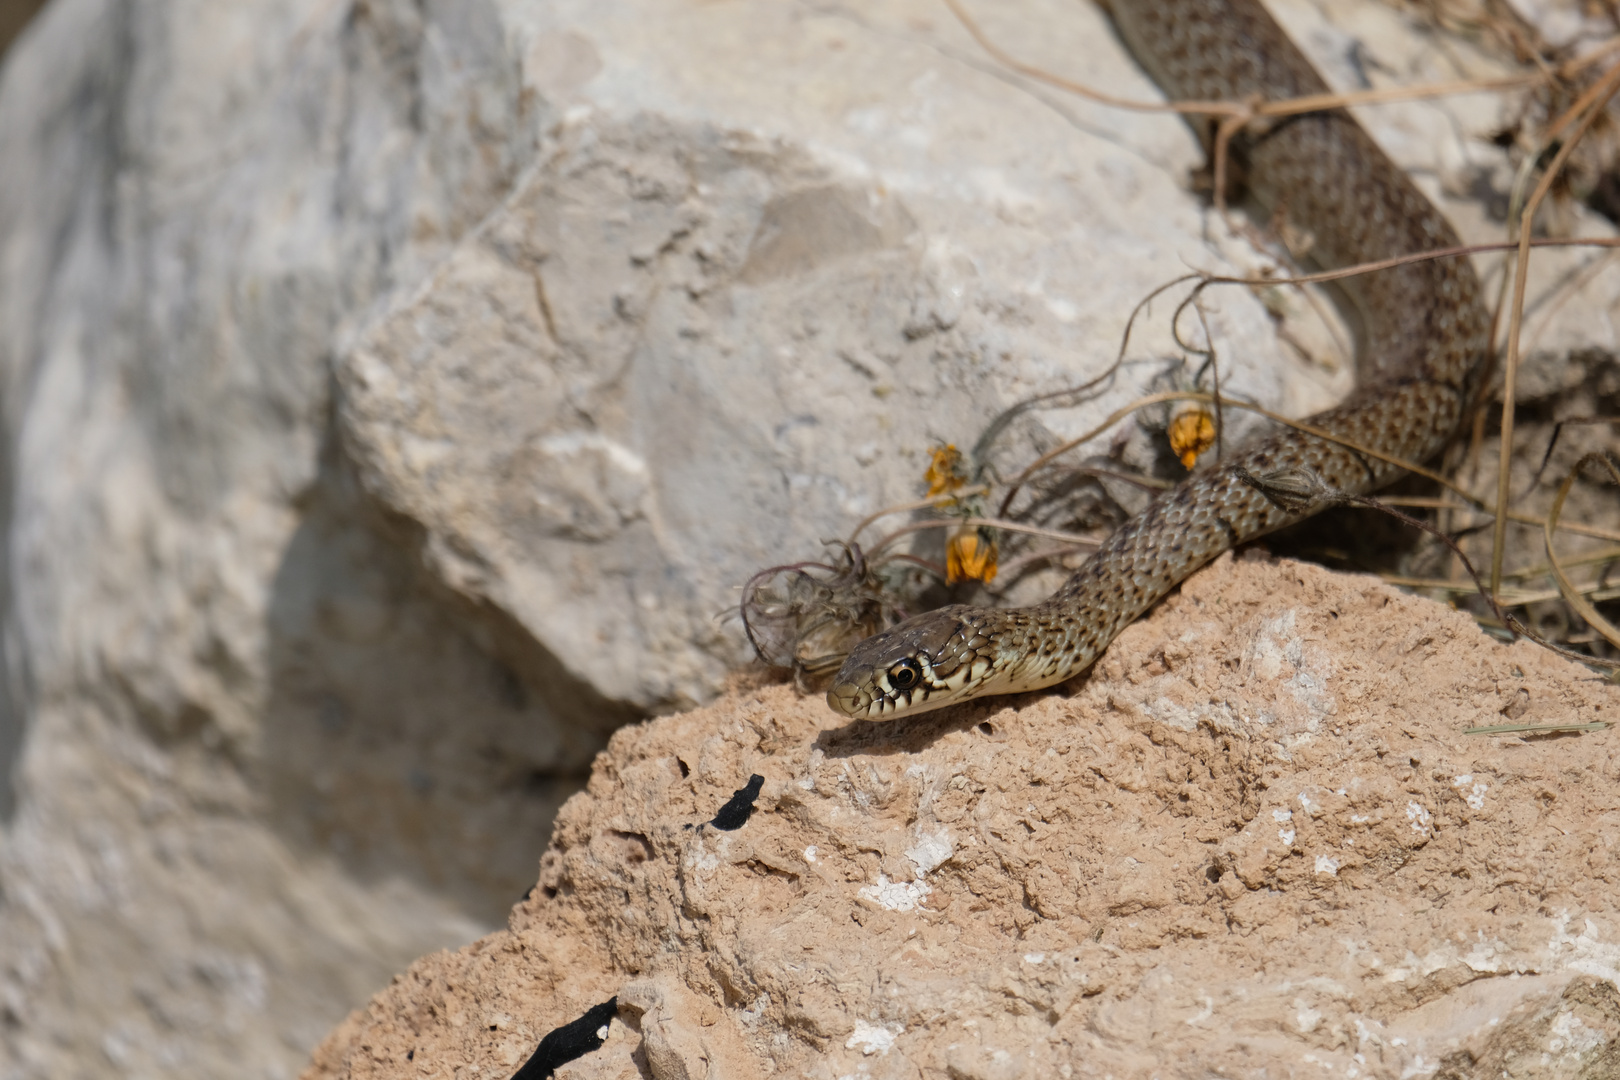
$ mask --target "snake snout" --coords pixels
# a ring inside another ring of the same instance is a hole
[[[826,699],[830,707],[835,711],[847,716],[854,717],[864,711],[860,686],[852,682],[838,682],[828,691]]]

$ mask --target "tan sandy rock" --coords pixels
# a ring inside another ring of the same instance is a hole
[[[1464,734],[1512,715],[1527,724],[1620,719],[1620,691],[1534,645],[1495,643],[1461,614],[1365,579],[1253,553],[1219,560],[1117,641],[1090,676],[1056,693],[988,701],[892,724],[838,723],[822,702],[781,686],[736,690],[710,707],[621,730],[598,761],[588,788],[564,806],[535,891],[512,912],[508,928],[461,951],[424,957],[326,1040],[305,1078],[510,1076],[547,1031],[617,993],[621,1017],[602,1049],[562,1068],[559,1077],[1095,1077],[1613,1077],[1620,1058],[1620,768],[1615,731],[1525,739]],[[753,772],[766,778],[753,818],[734,833],[703,824]]]

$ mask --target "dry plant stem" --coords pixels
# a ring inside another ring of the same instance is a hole
[[[877,510],[859,522],[849,536],[847,542],[853,545],[860,534],[871,524],[885,516],[928,508],[935,508],[950,504],[961,498],[987,494],[989,489],[981,486],[966,489],[948,494],[937,495],[907,503],[894,505]]]
[[[888,534],[867,552],[869,562],[893,542],[906,535],[931,529],[960,526],[967,527],[989,527],[1058,541],[1072,545],[1093,548],[1100,543],[1098,539],[1060,531],[1041,528],[999,518],[968,517],[938,519],[909,523]]]
[[[1262,102],[1255,96],[1244,103],[1244,111],[1222,117],[1217,127],[1213,147],[1213,200],[1216,211],[1224,220],[1227,210],[1226,204],[1227,176],[1230,141],[1253,121]]]
[[[1474,508],[1442,497],[1422,496],[1387,496],[1382,500],[1386,505],[1415,508],[1433,509],[1450,512]]]
[[[1577,523],[1560,523],[1558,528],[1567,532],[1591,538],[1613,541],[1620,541],[1620,531],[1611,530]],[[1542,525],[1544,519],[1524,512],[1510,511],[1506,516],[1512,522],[1534,526]],[[1489,508],[1483,508],[1483,512],[1490,513]]]
[[[1103,375],[1089,381],[1083,386],[1090,387],[1116,372],[1124,360],[1134,328],[1135,322],[1160,295],[1186,282],[1203,280],[1208,275],[1195,271],[1178,277],[1155,288],[1134,306],[1122,333],[1120,346],[1114,361]],[[1179,315],[1185,304],[1185,299],[1176,309],[1171,321],[1173,335],[1180,341],[1176,325]]]
[[[1206,366],[1211,376],[1211,394],[1213,398],[1216,460],[1220,461],[1224,456],[1224,421],[1223,404],[1220,387],[1219,360],[1205,310],[1201,303],[1201,289],[1195,289],[1178,307],[1171,321],[1172,334],[1178,345],[1189,353],[1206,355]],[[1191,306],[1198,316],[1204,337],[1204,347],[1200,349],[1182,341],[1179,324],[1181,312]]]
[[[1565,426],[1570,425],[1582,426],[1612,424],[1620,421],[1620,417],[1588,417],[1584,418],[1573,418],[1556,423],[1542,460],[1531,480],[1528,490],[1533,490],[1539,482],[1549,463],[1554,450]]]
[[[1175,112],[1217,116],[1226,116],[1242,111],[1243,106],[1229,102],[1156,103],[1130,100],[1103,93],[1018,60],[995,44],[983,31],[957,0],[943,0],[946,5],[972,38],[993,60],[1012,71],[1053,87],[1108,106],[1139,112]]]
[[[1436,537],[1458,557],[1474,582],[1476,589],[1498,618],[1511,625],[1511,617],[1502,608],[1493,592],[1486,590],[1479,574],[1454,540],[1433,525],[1405,513],[1376,498],[1326,487],[1312,494],[1313,499],[1320,500],[1323,505],[1351,505],[1380,511],[1393,517],[1405,524]],[[1244,473],[1242,479],[1263,491],[1268,487],[1267,482]],[[1321,481],[1316,478],[1315,483],[1319,485]]]
[[[762,583],[781,573],[802,573],[808,570],[821,570],[836,574],[840,568],[814,560],[767,568],[754,574],[742,588],[743,596],[738,608],[746,637],[759,659],[769,663],[769,654],[760,641],[749,615],[751,603]],[[858,565],[859,556],[857,551],[854,557]]]
[[[1171,481],[1096,466],[1076,465],[1074,466],[1049,466],[1048,471],[1058,471],[1102,479],[1110,479],[1129,484],[1142,490],[1154,493],[1162,492],[1174,486]]]
[[[1291,419],[1252,403],[1225,397],[1222,401],[1223,406],[1245,410],[1329,442],[1343,446],[1373,459],[1395,465],[1404,470],[1434,481],[1454,492],[1473,506],[1488,513],[1492,512],[1483,501],[1434,471],[1333,434],[1309,424]],[[1135,410],[1153,404],[1175,400],[1191,400],[1213,405],[1216,400],[1215,395],[1200,391],[1165,391],[1145,396],[1111,414],[1103,422],[1086,433],[1049,451],[1023,470],[1013,480],[1000,512],[1004,514],[1013,497],[1030,476],[1053,459],[1093,439]],[[1530,519],[1535,524],[1540,519]]]
[[[1571,560],[1567,560],[1562,564],[1567,567],[1577,567],[1597,565],[1620,559],[1620,548],[1611,547]],[[1552,573],[1551,563],[1544,563],[1539,565],[1516,571],[1504,573],[1504,579],[1529,578]]]
[[[1482,403],[1475,406],[1469,441],[1462,471],[1467,477],[1467,483],[1470,488],[1477,484],[1480,461],[1482,456],[1486,418],[1486,409]],[[1449,535],[1454,531],[1457,509],[1446,508],[1439,519],[1443,529]],[[1453,579],[1458,579],[1461,568],[1454,555],[1450,564],[1448,576]],[[1490,340],[1494,343],[1494,315]]]
[[[1112,378],[1125,358],[1123,345],[1115,360],[1106,370],[1083,384],[1023,399],[999,413],[986,427],[974,444],[971,454],[975,480],[980,478],[987,467],[987,458],[996,439],[1016,417],[1031,409],[1060,398],[1078,397],[1091,391]],[[1156,295],[1166,287],[1162,287],[1151,295]],[[1197,275],[1187,275],[1182,281]],[[1129,321],[1125,337],[1129,336]],[[1139,308],[1149,301],[1143,301]]]
[[[1567,603],[1612,645],[1620,649],[1620,631],[1597,611],[1595,607],[1572,583],[1555,553],[1554,535],[1565,500],[1581,470],[1589,463],[1598,462],[1605,467],[1616,484],[1620,486],[1620,473],[1607,455],[1599,453],[1585,455],[1568,474],[1560,485],[1544,524],[1544,537],[1549,566]]]
[[[1380,510],[1410,525],[1434,536],[1447,546],[1462,564],[1472,580],[1476,590],[1489,607],[1501,626],[1553,652],[1587,666],[1605,668],[1612,673],[1620,671],[1620,662],[1604,660],[1576,652],[1546,639],[1506,611],[1493,590],[1488,590],[1479,573],[1456,542],[1431,524],[1405,514],[1372,497],[1328,489],[1316,496],[1329,504],[1354,505]],[[1250,483],[1263,487],[1264,481],[1250,479]],[[1615,468],[1605,460],[1613,474]],[[1620,474],[1615,474],[1616,481],[1620,484]]]
[[[1604,91],[1604,81],[1616,74],[1612,71],[1584,91],[1575,101],[1548,126],[1544,134],[1549,143],[1561,137],[1566,129],[1573,123],[1596,101],[1601,109],[1603,102],[1597,101],[1613,91]],[[1571,141],[1579,140],[1580,133],[1573,135]]]
[[[1468,506],[1437,498],[1412,496],[1408,497],[1391,497],[1385,500],[1389,505],[1395,505],[1446,510],[1476,510],[1489,516],[1494,516],[1492,508],[1481,500],[1476,505]],[[1592,538],[1620,542],[1620,532],[1576,523],[1559,523],[1558,528],[1563,531]],[[1544,518],[1518,511],[1510,511],[1506,516],[1512,522],[1540,527],[1544,522]],[[1514,573],[1504,572],[1504,577],[1513,577]],[[1547,572],[1545,566],[1541,572]]]
[[[1195,272],[1180,276],[1153,289],[1134,306],[1122,333],[1120,346],[1115,359],[1105,371],[1080,386],[1037,396],[1014,406],[1000,414],[976,443],[975,456],[979,455],[1007,420],[1031,405],[1067,395],[1083,393],[1110,378],[1124,361],[1136,320],[1158,296],[1182,283],[1199,280],[1207,275]],[[1136,408],[1153,402],[1149,399],[1116,413],[1100,427],[1079,440],[1068,443],[1044,454],[1015,477],[998,510],[1000,516],[1005,517],[1015,495],[1028,478],[1054,458],[1097,435]]]
[[[1467,582],[1379,574],[1380,579],[1388,584],[1403,588],[1430,590],[1453,593],[1469,593],[1475,591],[1475,586]],[[1506,609],[1524,606],[1545,601],[1561,599],[1563,595],[1560,589],[1549,589],[1536,592],[1523,592],[1507,590],[1498,595],[1498,601]],[[1620,597],[1620,587],[1598,588],[1593,585],[1578,590],[1590,600],[1600,602]]]
[[[1124,361],[1134,323],[1139,314],[1160,294],[1186,281],[1198,279],[1201,275],[1191,272],[1158,287],[1137,303],[1128,319],[1115,360],[1101,373],[1082,384],[1027,398],[1004,410],[993,419],[975,443],[972,452],[972,459],[976,469],[982,470],[991,445],[1010,422],[1025,411],[1056,399],[1081,395],[1093,390],[1112,378]]]
[[[1561,599],[1564,595],[1561,589],[1552,589],[1534,593],[1508,593],[1504,595],[1512,598],[1503,600],[1504,607],[1508,608]],[[1600,590],[1594,586],[1588,586],[1583,589],[1577,589],[1592,603],[1605,602],[1620,597],[1620,588],[1612,587]],[[1600,634],[1592,634],[1586,640],[1595,640]]]
[[[1011,581],[1027,567],[1036,563],[1079,553],[1088,549],[1076,546],[1069,546],[1033,552],[1006,561],[998,567],[997,581]],[[994,595],[1002,595],[1006,590],[998,586],[986,589]]]
[[[1250,287],[1299,286],[1332,282],[1394,267],[1436,259],[1458,257],[1500,251],[1518,251],[1521,245],[1518,240],[1441,248],[1333,270],[1287,277],[1236,277],[1196,273],[1183,275],[1154,291],[1155,296],[1165,289],[1194,278],[1199,279],[1202,287],[1217,285],[1237,285]],[[1620,237],[1592,237],[1588,238],[1542,238],[1529,240],[1530,248],[1582,247],[1620,248]]]
[[[1106,106],[1141,112],[1173,112],[1185,114],[1228,117],[1242,116],[1245,122],[1256,117],[1282,117],[1339,108],[1531,87],[1568,77],[1601,60],[1614,46],[1607,46],[1595,54],[1567,63],[1554,71],[1489,79],[1463,80],[1417,86],[1307,95],[1253,105],[1228,101],[1187,101],[1164,103],[1131,100],[1107,94],[1018,60],[994,43],[957,0],[943,1],[977,44],[998,64],[1027,77]]]
[[[1507,222],[1515,222],[1519,220],[1527,198],[1526,193],[1529,189],[1538,164],[1544,157],[1548,144],[1544,141],[1533,154],[1526,154],[1516,170],[1510,187],[1507,210]],[[1511,275],[1504,275],[1502,299],[1506,298],[1506,291],[1511,281]],[[1503,310],[1507,310],[1504,303]]]
[[[1531,328],[1526,335],[1528,341],[1534,344],[1553,327],[1566,306],[1616,263],[1613,251],[1593,258],[1582,266],[1565,274],[1541,297],[1537,298],[1536,305],[1547,304],[1534,312],[1539,318],[1538,324]]]
[[[1268,419],[1351,449],[1375,459],[1388,462],[1439,484],[1465,500],[1463,504],[1433,498],[1406,497],[1399,504],[1440,509],[1472,509],[1490,516],[1495,516],[1495,508],[1485,500],[1444,476],[1425,467],[1384,454],[1248,402],[1222,397],[1221,405],[1255,413]],[[1013,498],[1030,477],[1057,457],[1097,437],[1135,410],[1151,405],[1174,400],[1189,400],[1215,404],[1215,395],[1200,391],[1166,391],[1142,397],[1116,411],[1091,430],[1043,454],[1013,478],[998,513],[1005,516]],[[1620,542],[1620,532],[1574,523],[1563,523],[1559,528],[1579,535]],[[1543,518],[1510,510],[1505,516],[1508,520],[1529,525],[1541,525]],[[897,510],[932,505],[928,500],[897,508]]]
[[[1384,501],[1389,505],[1429,508],[1452,511],[1476,509],[1488,516],[1494,516],[1491,508],[1481,500],[1477,505],[1469,506],[1439,498],[1414,496],[1388,497]],[[1564,531],[1593,538],[1620,542],[1620,532],[1574,523],[1560,523],[1558,528]],[[1538,526],[1543,525],[1544,519],[1524,512],[1510,511],[1507,516],[1510,521],[1522,524]],[[1512,577],[1525,571],[1510,573],[1504,572],[1504,577]],[[1548,572],[1544,566],[1540,572]]]
[[[1620,532],[1576,523],[1559,523],[1558,528],[1564,531],[1587,537],[1612,541],[1620,541]],[[1529,525],[1539,525],[1543,520],[1529,514],[1520,512],[1511,512],[1506,516],[1513,522]]]
[[[1470,478],[1470,484],[1477,480],[1479,467],[1482,457],[1487,417],[1487,410],[1482,406],[1476,407],[1466,460]]]
[[[1218,356],[1205,311],[1200,302],[1194,304],[1202,325],[1208,350],[1211,385],[1215,411],[1216,461],[1221,461],[1224,457],[1224,413]]]
[[[1542,177],[1521,214],[1519,225],[1519,249],[1516,263],[1510,312],[1504,381],[1496,507],[1505,509],[1509,503],[1510,470],[1520,335],[1531,245],[1531,231],[1537,210],[1577,144],[1620,87],[1620,67],[1609,72],[1566,112],[1549,136],[1554,139],[1579,108],[1585,106],[1586,111],[1568,140],[1563,144]],[[1499,588],[1505,551],[1506,514],[1498,514],[1493,531],[1490,584],[1493,593]]]
[[[1013,499],[1028,479],[1054,459],[1098,436],[1123,419],[1139,409],[1156,403],[1179,400],[1191,400],[1210,401],[1212,396],[1201,392],[1181,391],[1165,391],[1143,397],[1113,412],[1101,423],[1075,439],[1070,440],[1043,454],[1017,474],[1010,483],[1008,492],[1004,497],[998,512],[1002,516],[1006,515]]]
[[[1216,209],[1224,218],[1228,148],[1231,139],[1258,118],[1278,118],[1332,109],[1537,86],[1568,79],[1620,48],[1620,40],[1610,43],[1590,55],[1569,62],[1556,69],[1545,68],[1538,74],[1340,93],[1332,92],[1267,102],[1257,95],[1243,101],[1185,101],[1160,103],[1131,100],[1104,93],[1017,59],[994,43],[957,0],[943,1],[977,44],[996,62],[1026,77],[1107,106],[1133,111],[1164,112],[1219,117],[1212,148],[1214,192],[1213,199]]]
[[[1494,353],[1499,353],[1500,349],[1498,343],[1502,312],[1507,309],[1507,302],[1513,277],[1509,271],[1512,261],[1510,257],[1504,256],[1500,264],[1501,278],[1497,288],[1497,295],[1491,313],[1491,322],[1488,340]],[[1517,250],[1517,244],[1503,246]],[[1512,220],[1512,208],[1508,219]]]

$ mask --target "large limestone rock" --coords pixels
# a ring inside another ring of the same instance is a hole
[[[350,3],[55,0],[6,57],[0,79],[0,583],[6,815],[0,847],[0,1060],[10,1076],[290,1076],[325,1029],[412,957],[487,931],[531,883],[553,813],[617,725],[712,698],[746,652],[736,629],[714,621],[753,569],[798,556],[877,506],[912,497],[931,442],[966,440],[1011,401],[1093,375],[1112,360],[1130,306],[1188,266],[1249,270],[1268,261],[1183,190],[1199,153],[1179,121],[1080,104],[996,70],[935,3],[901,0],[848,9],[756,3],[671,5],[642,0],[358,0]],[[1305,303],[1235,290],[1212,294],[1207,313],[1229,389],[1290,413],[1316,408],[1345,387],[1348,370]],[[1479,191],[1505,190],[1504,158],[1475,135],[1496,123],[1496,102],[1484,97],[1379,109],[1368,120],[1472,236],[1495,235]],[[1380,5],[1283,6],[1298,36],[1340,85],[1494,70],[1464,45],[1437,46]],[[981,12],[991,33],[1026,59],[1135,97],[1154,95],[1090,6],[1036,2]],[[1175,357],[1162,304],[1135,337],[1125,378],[1087,407],[1047,413],[1014,432],[1016,451],[1079,432],[1132,396]],[[1540,325],[1542,349],[1612,348],[1613,276],[1585,276]],[[1580,256],[1548,257],[1550,281]]]
[[[381,296],[415,282],[503,197],[538,145],[535,107],[492,5],[129,4],[66,0],[45,10],[7,56],[0,81],[0,394],[4,403],[5,775],[16,782],[0,844],[0,1070],[11,1076],[288,1076],[329,1023],[410,954],[473,936],[532,878],[533,831],[543,834],[564,782],[596,749],[589,731],[556,720],[551,702],[440,599],[390,524],[370,522],[331,446],[331,359],[342,328]]]

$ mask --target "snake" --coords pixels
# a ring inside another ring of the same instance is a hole
[[[1307,419],[1313,433],[1287,426],[1246,441],[1164,492],[1115,530],[1051,596],[1033,606],[1001,609],[954,604],[914,616],[855,644],[826,693],[830,707],[849,718],[886,721],[988,695],[1026,692],[1055,685],[1083,673],[1122,630],[1195,571],[1223,552],[1308,516],[1330,503],[1301,491],[1365,494],[1404,474],[1396,461],[1421,462],[1441,451],[1474,405],[1490,372],[1490,321],[1476,273],[1466,257],[1411,262],[1345,278],[1339,296],[1356,334],[1356,388],[1337,406]],[[1277,118],[1232,140],[1231,150],[1259,212],[1310,237],[1308,258],[1326,271],[1461,245],[1456,233],[1437,208],[1344,109],[1331,109]],[[1258,0],[1106,0],[1119,37],[1170,100],[1253,102],[1327,93],[1325,81]]]

